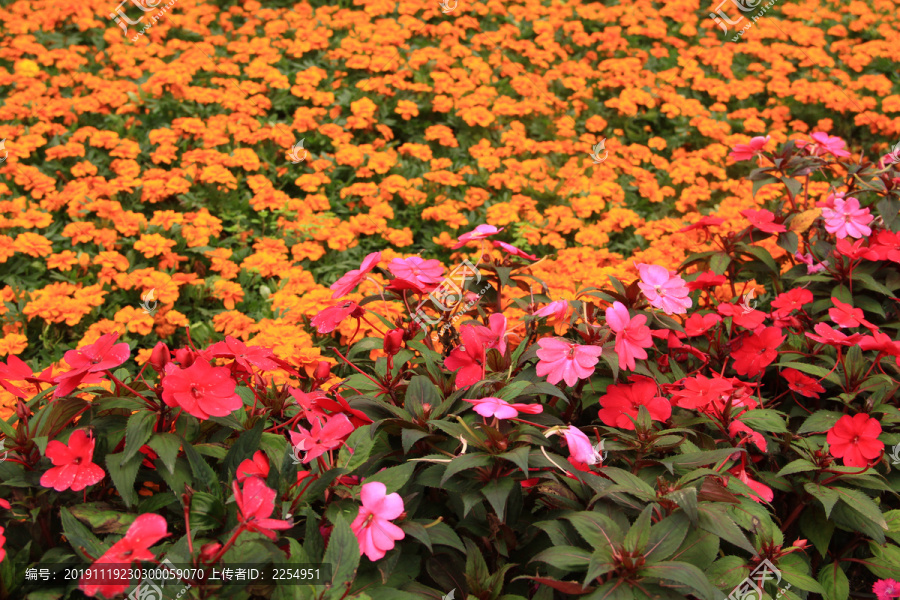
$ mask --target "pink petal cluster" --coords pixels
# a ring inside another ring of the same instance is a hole
[[[393,259],[388,266],[388,270],[398,278],[413,283],[419,284],[419,286],[426,287],[437,284],[441,281],[444,269],[443,265],[437,259],[430,259],[426,260],[417,256],[413,256],[405,259],[397,258]]]
[[[329,287],[334,292],[332,298],[336,299],[349,293],[366,278],[367,274],[374,268],[381,259],[381,252],[374,252],[366,256],[358,270],[351,270]]]
[[[520,249],[507,243],[500,241],[492,241],[493,247],[500,248],[505,251],[511,255],[517,256],[523,258],[534,261],[538,260],[536,256],[532,255],[526,253]]]
[[[403,500],[398,493],[386,494],[386,485],[380,482],[370,482],[362,485],[360,495],[362,504],[357,516],[351,525],[352,530],[358,539],[361,555],[365,555],[373,561],[383,558],[387,551],[393,549],[395,542],[404,539],[405,534],[402,529],[389,521],[401,516],[404,510]]]
[[[581,379],[585,379],[591,376],[602,352],[602,347],[590,345],[579,345],[561,338],[550,337],[539,340],[537,355],[540,360],[537,365],[536,370],[538,376],[547,376],[547,381],[552,384],[556,384],[563,379],[569,387],[573,386]]]
[[[464,399],[464,401],[473,404],[476,413],[486,418],[491,417],[495,417],[498,419],[509,419],[517,417],[520,412],[531,414],[540,414],[543,410],[542,405],[536,404],[510,403],[508,401],[495,397],[487,397],[479,399]]]
[[[835,198],[833,202],[834,208],[822,207],[822,216],[824,220],[826,231],[834,234],[841,239],[849,237],[856,239],[871,235],[872,231],[869,225],[874,219],[868,208],[860,208],[859,200],[853,197],[846,198]]]
[[[467,243],[473,241],[482,240],[501,232],[504,228],[498,228],[494,226],[482,224],[477,226],[473,231],[464,234],[458,237],[458,242],[450,249],[458,249],[462,247]]]
[[[798,140],[795,145],[800,148],[811,146],[811,154],[816,157],[823,152],[831,154],[836,157],[849,157],[851,153],[845,150],[846,142],[838,136],[830,136],[824,132],[815,132],[811,134],[813,142],[808,142],[804,140]]]
[[[749,160],[762,151],[763,147],[769,142],[770,136],[758,136],[752,138],[748,144],[736,144],[732,149],[730,155],[735,161],[740,161]]]
[[[636,365],[635,359],[647,359],[648,355],[644,349],[653,346],[650,327],[646,326],[646,316],[642,315],[630,317],[628,310],[621,302],[616,301],[612,306],[606,309],[606,319],[609,326],[616,335],[615,344],[615,350],[619,359],[619,365],[628,370],[634,370]]]
[[[663,310],[667,314],[685,314],[692,305],[692,301],[689,297],[689,289],[683,279],[676,274],[661,266],[656,265],[636,264],[640,275],[641,281],[638,286],[653,307]]]
[[[324,426],[320,417],[312,417],[312,425],[309,431],[299,426],[297,432],[291,431],[290,435],[292,446],[307,453],[302,462],[305,464],[322,455],[327,451],[332,450],[340,446],[344,438],[354,431],[354,427],[347,416],[342,413],[338,413],[325,420]]]

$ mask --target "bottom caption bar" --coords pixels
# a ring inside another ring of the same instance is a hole
[[[178,564],[165,560],[157,565],[132,566],[120,564],[105,564],[97,563],[90,566],[50,565],[40,565],[26,569],[26,583],[34,585],[57,585],[75,582],[81,584],[127,586],[147,582],[156,584],[183,583],[193,585],[236,585],[259,584],[294,585],[324,585],[332,580],[332,567],[330,563],[280,564],[234,564],[223,567],[199,567],[188,564]]]

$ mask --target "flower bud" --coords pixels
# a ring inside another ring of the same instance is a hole
[[[326,361],[318,361],[314,374],[314,378],[317,380],[323,381],[329,378],[330,374],[331,364]]]
[[[206,563],[208,563],[214,558],[221,548],[222,544],[218,542],[212,542],[206,544],[201,547],[201,560]]]
[[[389,331],[385,336],[383,348],[385,353],[391,356],[397,355],[402,346],[404,329],[399,328]]]
[[[149,361],[150,365],[156,372],[161,374],[166,364],[170,362],[171,358],[171,353],[168,347],[165,343],[160,341],[154,347],[150,356]]]
[[[175,350],[174,353],[175,358],[178,362],[181,368],[187,368],[191,366],[195,359],[195,353],[191,350],[187,348],[180,348],[182,349]]]

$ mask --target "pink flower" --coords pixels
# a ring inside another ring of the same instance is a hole
[[[395,542],[404,539],[405,535],[404,530],[389,521],[401,516],[404,510],[403,500],[398,493],[386,494],[386,485],[380,482],[369,482],[362,485],[360,494],[361,504],[358,515],[350,526],[358,540],[361,555],[365,555],[373,561],[383,558],[386,552],[394,548]]]
[[[650,348],[653,344],[649,327],[645,326],[647,316],[639,315],[631,318],[627,308],[620,302],[616,301],[612,306],[606,309],[606,319],[612,331],[616,333],[615,350],[618,356],[620,365],[625,369],[634,370],[636,365],[635,358],[645,360],[648,356],[644,348]]]
[[[754,210],[748,209],[741,212],[751,223],[758,230],[770,233],[777,233],[786,232],[785,225],[774,223],[775,215],[769,211],[764,209],[760,210]]]
[[[240,463],[237,469],[236,477],[239,482],[243,481],[251,477],[259,477],[264,479],[268,476],[270,467],[268,458],[264,451],[259,450],[254,453],[252,459],[246,459]]]
[[[5,531],[3,527],[0,527],[0,563],[5,559],[6,553],[4,547],[6,540],[5,536],[3,535]]]
[[[869,327],[875,327],[872,323],[868,322],[864,317],[863,311],[841,301],[834,297],[830,298],[834,304],[834,308],[829,309],[829,317],[841,328],[850,328],[862,325]]]
[[[565,440],[571,456],[572,461],[589,465],[595,464],[600,461],[597,453],[592,445],[590,440],[580,429],[573,427],[568,427],[561,432]]]
[[[500,248],[512,255],[534,261],[538,260],[536,256],[528,254],[521,250],[507,243],[500,241],[493,241],[492,243],[494,247]]]
[[[722,320],[720,316],[713,313],[709,313],[702,315],[699,313],[692,313],[687,319],[684,325],[685,333],[688,337],[695,337],[703,334],[717,324]]]
[[[381,252],[374,252],[366,256],[358,270],[351,270],[329,287],[334,291],[332,298],[337,298],[345,295],[349,293],[366,278],[366,276],[376,265],[381,259]]]
[[[716,401],[730,397],[733,391],[733,386],[729,380],[718,376],[718,375],[708,378],[701,374],[691,377],[684,378],[675,383],[681,384],[682,389],[674,391],[672,397],[672,403],[679,407],[688,409],[703,410]]]
[[[340,323],[347,317],[356,313],[360,316],[364,314],[364,310],[360,308],[358,304],[352,301],[347,301],[340,304],[324,309],[311,319],[311,325],[316,328],[317,332],[321,334],[329,333],[335,330]]]
[[[238,480],[232,481],[232,487],[238,510],[238,518],[241,528],[246,531],[258,532],[274,540],[278,537],[274,530],[290,529],[293,524],[289,521],[270,518],[275,508],[275,501],[278,495],[276,491],[265,485],[263,479],[256,477],[250,477],[243,481],[243,490]]]
[[[507,318],[502,314],[498,313],[490,314],[488,327],[480,326],[477,327],[477,332],[488,348],[496,348],[502,356],[506,352],[508,335],[507,328]]]
[[[653,307],[661,309],[667,314],[683,314],[693,305],[689,296],[689,290],[684,280],[676,274],[663,267],[656,265],[637,264],[641,280],[638,285]]]
[[[860,238],[871,235],[872,231],[869,225],[874,219],[868,208],[860,208],[859,200],[853,197],[835,199],[833,209],[827,207],[822,209],[822,216],[825,222],[825,230],[842,239],[847,237]]]
[[[394,258],[388,266],[388,270],[398,278],[407,281],[418,284],[423,287],[427,287],[439,283],[443,274],[444,268],[438,260],[432,259],[426,260],[417,256],[413,256],[405,259]]]
[[[202,420],[208,419],[210,416],[223,417],[243,406],[243,400],[236,392],[236,381],[231,377],[229,369],[222,367],[213,367],[205,360],[195,360],[187,369],[179,369],[172,363],[166,365],[163,383],[162,399],[169,406],[182,408],[188,413]]]
[[[900,597],[900,583],[892,579],[886,579],[882,580],[878,580],[873,586],[873,592],[876,596],[878,600],[888,600]]]
[[[547,376],[547,382],[556,385],[560,380],[564,380],[569,387],[574,386],[578,380],[587,378],[591,376],[602,352],[602,347],[589,345],[578,345],[562,338],[548,337],[538,341],[539,349],[536,354],[540,360],[537,365],[536,372],[538,376]]]
[[[450,248],[453,249],[458,249],[463,247],[467,242],[485,239],[504,230],[504,228],[496,228],[495,226],[482,224],[477,226],[473,231],[464,234],[458,237],[458,243]]]
[[[821,343],[836,347],[839,346],[853,346],[860,342],[863,336],[859,333],[848,336],[839,331],[832,328],[826,323],[819,323],[814,326],[815,335],[809,332],[805,333],[807,337]]]
[[[810,136],[814,139],[812,143],[804,140],[797,140],[796,145],[799,149],[810,145],[810,154],[817,157],[821,151],[832,154],[836,157],[847,157],[851,154],[844,149],[846,145],[845,141],[836,136],[830,136],[823,132],[815,132]]]
[[[129,566],[136,561],[145,562],[155,560],[155,554],[148,548],[168,535],[166,519],[161,514],[145,513],[138,516],[130,526],[124,537],[113,545],[88,568],[92,573],[81,577],[78,587],[87,595],[92,597],[101,591],[107,599],[124,592],[131,585],[127,579],[116,577],[101,569],[95,565],[104,565],[103,569],[112,566]]]
[[[736,161],[749,160],[762,151],[763,147],[769,142],[771,136],[758,136],[752,138],[748,144],[736,144],[732,149],[730,156]]]
[[[313,417],[312,425],[310,431],[298,426],[298,432],[290,431],[291,445],[301,451],[305,451],[306,455],[302,462],[305,464],[325,453],[338,447],[342,444],[344,438],[354,431],[354,427],[347,416],[340,412],[327,419],[324,427],[320,417]]]
[[[457,372],[456,383],[458,388],[468,387],[484,378],[485,372],[485,343],[475,326],[465,325],[460,328],[460,337],[463,343],[453,350],[444,360],[444,365],[448,370]]]
[[[807,265],[807,274],[814,274],[824,270],[829,265],[828,260],[820,263],[815,263],[815,259],[810,252],[804,255],[797,252],[794,256],[797,260]]]
[[[534,315],[541,317],[552,317],[557,321],[565,319],[569,309],[569,305],[567,300],[561,299],[550,303],[542,309],[535,311]]]
[[[54,378],[59,385],[54,393],[54,397],[60,397],[68,395],[81,383],[97,383],[103,380],[99,374],[124,363],[130,357],[130,349],[127,343],[115,343],[118,338],[119,333],[102,335],[95,343],[84,346],[78,349],[67,351],[64,355],[64,359],[73,369]]]
[[[486,397],[479,399],[464,399],[465,402],[472,403],[475,407],[474,409],[476,413],[486,418],[494,416],[498,419],[508,419],[517,417],[519,412],[530,414],[540,414],[543,410],[542,405],[534,404],[510,403],[500,398],[494,397]]]
[[[104,470],[92,461],[96,439],[91,438],[84,430],[78,429],[71,434],[68,441],[68,445],[56,440],[51,440],[46,447],[45,456],[49,457],[55,466],[49,469],[40,479],[41,486],[50,487],[59,492],[69,489],[77,492],[97,483],[103,479],[105,475]]]
[[[637,418],[640,406],[644,406],[650,414],[652,421],[667,421],[671,415],[671,403],[665,398],[658,395],[658,386],[652,379],[642,378],[635,383],[611,385],[607,387],[606,394],[600,397],[601,408],[598,415],[601,421],[607,426],[630,430],[635,430],[633,419]]]

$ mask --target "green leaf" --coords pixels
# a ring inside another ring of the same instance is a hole
[[[671,469],[673,467],[682,467],[690,469],[720,462],[735,452],[743,451],[743,449],[729,448],[716,450],[696,452],[690,452],[665,459],[660,459],[659,462]]]
[[[739,417],[741,421],[755,431],[762,431],[776,433],[786,433],[788,430],[786,426],[784,416],[777,411],[772,409],[757,409],[747,411]]]
[[[170,473],[174,473],[176,459],[179,453],[182,441],[180,437],[171,433],[155,433],[146,444],[158,454],[160,459]]]
[[[699,518],[697,494],[697,489],[693,487],[687,487],[669,493],[666,497],[676,503],[685,513],[693,524],[697,524]]]
[[[589,564],[591,560],[591,553],[583,549],[575,547],[566,546],[562,547],[551,547],[544,550],[535,555],[529,562],[543,562],[557,568],[568,572],[584,570]]]
[[[158,414],[144,410],[132,414],[128,419],[125,437],[125,444],[123,456],[123,460],[128,460],[137,454],[142,446],[146,444],[153,434],[157,419]]]
[[[441,394],[438,388],[425,376],[417,375],[412,377],[406,391],[404,402],[404,406],[408,411],[417,416],[423,416],[424,412],[423,405],[426,403],[433,407],[438,406],[442,400]]]
[[[629,552],[639,552],[643,553],[650,536],[650,519],[654,506],[646,506],[626,535],[623,541],[623,548]]]
[[[805,459],[796,459],[781,469],[776,476],[780,477],[801,472],[817,471],[819,469],[816,465]]]
[[[111,478],[118,492],[128,507],[132,507],[137,503],[138,497],[135,488],[135,483],[140,466],[143,459],[143,455],[137,455],[126,461],[122,461],[124,457],[124,453],[108,454],[106,457],[107,468]]]
[[[664,580],[674,581],[686,586],[695,591],[698,596],[705,600],[719,600],[720,593],[710,582],[706,575],[695,566],[687,563],[670,561],[665,561],[646,566],[638,572],[638,575],[654,577]]]
[[[343,590],[347,589],[348,585],[354,581],[361,556],[358,541],[347,521],[339,515],[334,521],[334,525],[322,562],[331,565],[333,575],[331,584],[332,588]]]
[[[499,457],[510,461],[517,465],[527,478],[529,474],[528,463],[528,459],[531,448],[530,446],[522,446],[500,454]]]
[[[811,482],[804,483],[804,489],[821,503],[824,508],[826,519],[830,517],[831,512],[835,504],[840,498],[838,494],[830,488],[825,487]]]
[[[822,433],[827,431],[832,428],[837,421],[843,414],[833,411],[820,410],[815,412],[806,419],[799,429],[797,433],[801,435],[807,433]]]
[[[190,506],[190,522],[192,534],[197,531],[215,530],[222,526],[224,522],[226,512],[225,507],[221,500],[213,495],[205,492],[196,491],[191,495]]]
[[[622,537],[622,533],[619,527],[607,516],[595,511],[583,511],[562,516],[570,521],[577,532],[593,549],[608,547],[612,541],[616,541]]]
[[[720,589],[732,589],[739,585],[749,573],[749,569],[746,565],[744,559],[736,556],[725,556],[715,561],[708,569],[707,573],[711,583]]]
[[[644,553],[647,562],[652,562],[669,559],[679,548],[683,542],[690,528],[690,520],[685,512],[677,512],[655,524],[651,527],[649,536]]]
[[[481,467],[485,467],[493,462],[493,456],[482,453],[470,453],[453,459],[448,464],[440,482],[442,486],[454,475],[465,470]]]
[[[815,505],[807,507],[802,513],[799,520],[799,526],[802,533],[814,546],[822,556],[826,556],[835,527],[835,524],[824,516],[824,511]]]
[[[351,473],[367,462],[375,444],[375,440],[372,436],[372,425],[357,428],[352,432],[340,449],[338,456],[337,464],[343,465],[347,473]],[[412,431],[404,428],[403,432]]]
[[[886,532],[889,528],[879,507],[869,496],[858,490],[840,487],[832,488],[834,492],[838,494],[842,502],[850,508],[857,512],[867,519],[871,521]]]
[[[437,523],[428,523],[429,526],[427,530],[429,534],[432,544],[437,545],[442,545],[454,548],[461,552],[465,552],[465,546],[459,537],[450,526],[442,522]]]
[[[104,554],[109,547],[102,543],[87,527],[77,520],[67,508],[63,507],[60,510],[61,521],[63,532],[70,545],[82,559],[88,561],[95,560]],[[92,557],[88,557],[85,552]]]
[[[818,365],[796,362],[786,361],[788,362],[779,362],[774,366],[785,368],[791,368],[816,377],[820,379],[823,379],[829,376],[830,369],[826,369]],[[819,411],[822,412],[831,412],[829,411]]]
[[[788,252],[789,254],[793,255],[797,253],[799,245],[799,239],[796,233],[792,231],[788,231],[779,234],[778,236],[777,245]]]
[[[511,477],[504,477],[500,479],[490,481],[481,488],[481,492],[488,501],[496,513],[501,522],[505,522],[505,515],[507,500],[517,483],[515,479]]]
[[[410,427],[403,427],[401,434],[401,441],[404,453],[409,454],[413,445],[421,439],[432,435],[427,431]],[[368,453],[366,453],[366,457],[368,457]],[[350,459],[351,462],[354,459]],[[369,449],[371,452],[371,447]]]
[[[717,252],[710,257],[709,262],[710,269],[717,275],[722,275],[726,272],[728,267],[732,260],[728,254],[723,252]]]
[[[205,488],[210,493],[221,499],[222,497],[222,491],[216,473],[206,461],[191,444],[184,442],[183,448],[191,468],[195,482]]]
[[[749,552],[753,555],[757,554],[755,549],[735,523],[730,517],[707,505],[704,505],[699,508],[699,527]]]
[[[742,250],[760,260],[770,271],[776,275],[780,275],[780,270],[771,255],[766,249],[759,246],[750,245],[742,248]]]
[[[124,534],[135,519],[136,515],[117,511],[112,505],[104,503],[89,503],[85,504],[75,504],[68,509],[72,515],[80,521],[90,526],[92,531],[98,534]]]
[[[824,591],[818,582],[809,575],[810,567],[804,560],[795,554],[789,554],[782,557],[778,562],[777,568],[781,571],[783,579],[793,586],[802,590],[823,595]]]
[[[422,543],[428,548],[429,552],[433,553],[433,549],[432,544],[428,530],[420,523],[412,521],[405,521],[400,524],[400,527],[403,531]]]
[[[819,572],[818,577],[818,582],[821,586],[823,590],[823,600],[846,600],[849,596],[849,582],[846,575],[838,563],[832,562],[822,567]]]
[[[237,440],[227,452],[224,458],[223,466],[224,472],[227,477],[235,477],[238,466],[246,459],[250,459],[259,448],[266,422],[266,418],[259,418],[255,426],[251,429],[240,434]]]
[[[399,491],[407,482],[411,480],[416,463],[408,462],[401,465],[388,468],[378,472],[366,478],[366,482],[378,481],[386,485],[386,493],[390,494]]]

